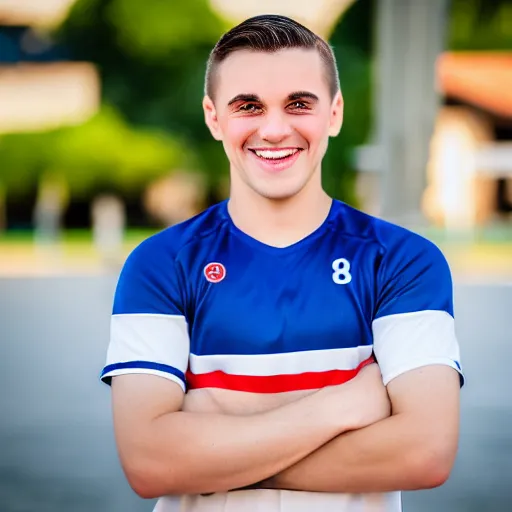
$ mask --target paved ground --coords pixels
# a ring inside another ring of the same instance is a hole
[[[0,511],[5,512],[150,512],[153,504],[139,499],[129,489],[119,468],[112,435],[108,389],[96,380],[103,364],[108,337],[109,312],[116,275],[103,275],[0,279],[0,483]],[[456,290],[457,326],[467,379],[463,394],[460,452],[452,477],[444,487],[431,491],[406,494],[404,498],[405,512],[507,512],[512,510],[512,406],[509,375],[512,347],[510,316],[512,301],[512,286],[458,284]]]
[[[150,235],[149,231],[139,232],[135,231],[127,234],[126,240],[118,255],[107,262],[92,245],[90,235],[86,232],[70,233],[66,235],[63,242],[55,246],[35,246],[29,236],[0,237],[0,277],[52,276],[97,275],[108,273],[120,266],[130,251],[144,238]],[[435,241],[444,252],[456,277],[461,281],[500,283],[504,281],[512,282],[512,225],[509,230],[500,232],[500,236],[487,236],[475,241],[445,237],[437,232],[425,235]]]

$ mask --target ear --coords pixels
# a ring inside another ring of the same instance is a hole
[[[342,95],[340,90],[338,91],[335,96],[332,103],[331,110],[331,114],[329,130],[329,136],[336,137],[339,133],[341,129],[343,122],[343,110],[344,104]]]
[[[219,124],[216,110],[215,106],[213,102],[209,96],[205,96],[203,100],[203,107],[206,125],[207,125],[212,135],[216,140],[221,141],[222,139],[222,135]]]

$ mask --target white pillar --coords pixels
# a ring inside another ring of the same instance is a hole
[[[428,159],[429,145],[439,104],[438,95],[435,88],[435,63],[444,46],[447,0],[412,1],[408,0],[379,0],[377,7],[377,39],[376,44],[378,67],[376,75],[376,143],[379,147],[381,179],[381,216],[403,225],[417,226],[422,223],[421,202],[426,183],[426,167]]]
[[[95,198],[91,206],[91,215],[94,245],[104,264],[117,264],[123,259],[123,245],[126,217],[124,204],[119,197],[112,195],[102,195]]]

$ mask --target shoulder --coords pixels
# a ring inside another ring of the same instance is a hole
[[[209,208],[197,215],[181,223],[174,225],[159,232],[149,237],[140,243],[129,255],[125,264],[126,266],[135,265],[156,265],[173,263],[178,258],[181,251],[192,244],[208,241],[210,237],[215,236],[220,224],[224,221],[224,217],[222,213],[222,202]]]
[[[171,312],[171,314],[184,314],[186,270],[177,264],[181,251],[195,242],[209,241],[209,236],[214,236],[216,228],[220,223],[218,207],[215,206],[184,222],[171,227],[151,236],[139,244],[129,255],[124,264],[119,276],[114,304],[114,313],[134,312],[141,313],[154,313]]]
[[[338,209],[334,224],[335,231],[346,236],[358,238],[364,241],[378,245],[381,263],[387,267],[399,267],[421,262],[426,263],[446,264],[446,260],[440,249],[431,241],[422,236],[403,227],[368,214],[338,201]]]

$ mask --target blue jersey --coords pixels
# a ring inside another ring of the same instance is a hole
[[[115,375],[130,373],[148,373],[162,376],[177,382],[184,389],[217,388],[258,393],[276,393],[319,388],[345,382],[354,377],[362,366],[376,359],[379,364],[385,384],[405,371],[431,364],[447,365],[460,372],[459,351],[454,329],[451,275],[446,260],[435,245],[416,234],[358,211],[339,201],[333,201],[329,214],[321,226],[299,242],[283,248],[269,246],[250,237],[235,226],[229,215],[226,201],[214,206],[194,218],[156,234],[139,245],[128,258],[120,276],[115,296],[107,361],[101,377],[107,382]],[[371,510],[399,511],[396,493],[394,498],[382,498],[388,504]],[[338,502],[336,510],[360,510],[349,504],[343,508]]]

